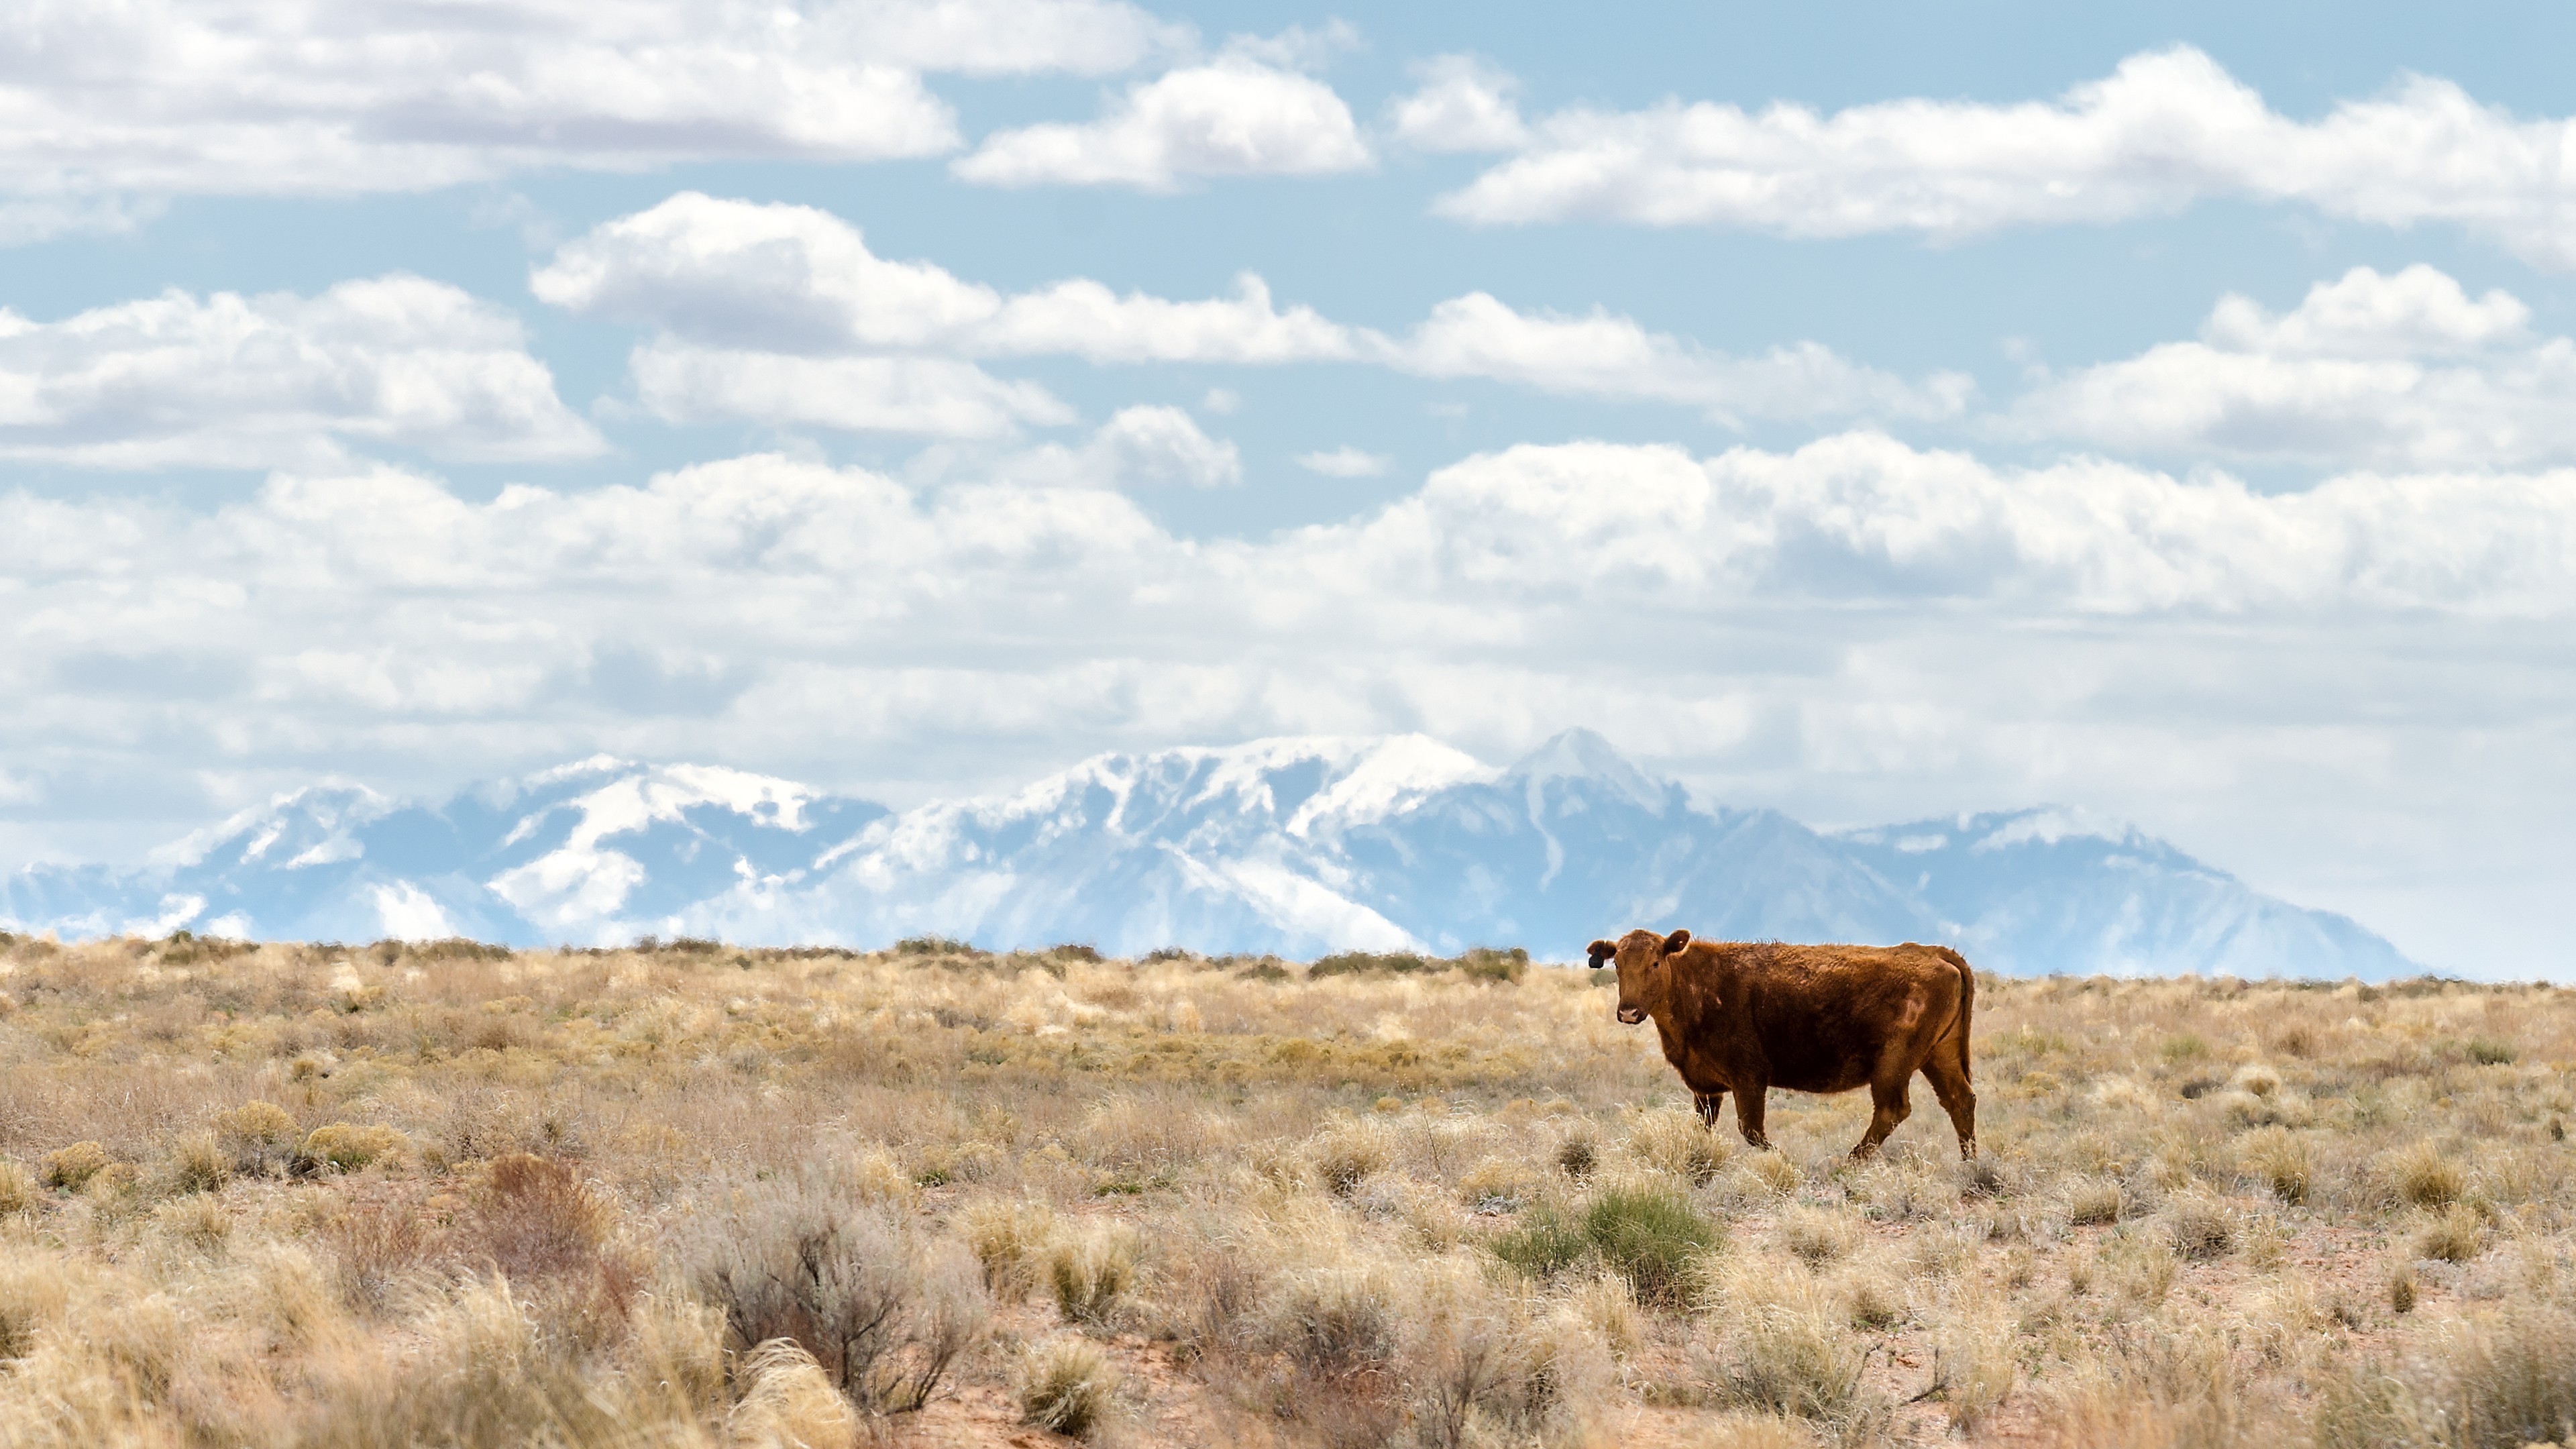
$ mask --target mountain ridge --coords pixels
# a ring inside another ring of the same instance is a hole
[[[1688,925],[1709,938],[1952,942],[1993,970],[2386,977],[2421,969],[2356,921],[2280,901],[2133,828],[2055,805],[1822,833],[1774,810],[1695,806],[1683,786],[1641,770],[1591,730],[1569,730],[1500,769],[1424,735],[1278,737],[1229,746],[1101,753],[1012,791],[895,810],[731,767],[592,757],[425,803],[395,800],[354,784],[310,785],[173,842],[139,870],[33,865],[0,879],[0,925],[72,935],[197,931],[307,940],[464,935],[516,945],[618,944],[644,934],[716,936],[746,944],[884,945],[906,935],[941,934],[1006,948],[1080,939],[1126,955],[1168,945],[1308,957],[1339,949],[1444,951],[1518,943],[1546,959],[1574,959],[1587,939],[1639,923]]]

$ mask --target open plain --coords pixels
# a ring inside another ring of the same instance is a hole
[[[72,945],[0,936],[0,1445],[575,1445],[1114,1444],[2131,1445],[2523,1445],[2576,1431],[2576,993],[2543,987],[1980,978],[1975,1053],[1983,1159],[1961,1165],[1926,1088],[1878,1161],[1847,1164],[1868,1098],[1772,1095],[1768,1154],[1700,1126],[1647,1029],[1617,1025],[1607,978],[1518,956],[1105,960],[1084,948],[998,956],[928,939],[885,953],[738,950],[707,942],[518,954],[466,944],[250,945],[182,937]]]

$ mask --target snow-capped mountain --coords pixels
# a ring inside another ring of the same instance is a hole
[[[640,765],[604,756],[461,794],[438,806],[406,805],[354,786],[310,787],[165,847],[142,872],[36,866],[0,880],[0,921],[77,936],[179,929],[263,938],[363,940],[461,935],[509,943],[620,940],[651,931],[746,878],[774,878],[800,870],[820,850],[887,811],[869,802],[822,797],[790,782],[718,767]]]
[[[1006,796],[929,804],[903,813],[742,771],[595,759],[426,805],[396,803],[356,787],[309,788],[181,842],[140,872],[38,866],[0,881],[0,924],[80,935],[179,928],[306,940],[463,935],[518,944],[623,942],[643,934],[712,936],[740,942],[881,945],[911,934],[949,934],[995,948],[1085,941],[1125,955],[1165,946],[1306,956],[1343,948],[1453,952],[1471,945],[1526,945],[1543,958],[1573,959],[1587,940],[1635,925],[1686,925],[1711,938],[1954,942],[1993,969],[2387,976],[2417,969],[2385,941],[2345,918],[2286,905],[2135,831],[2051,808],[1824,835],[1774,811],[1698,808],[1680,785],[1644,774],[1592,732],[1575,730],[1502,770],[1425,737],[1273,739],[1239,746],[1100,756]]]
[[[2389,943],[2344,916],[2308,910],[2259,894],[2234,878],[2124,824],[2054,807],[1846,832],[1836,837],[1856,859],[1919,900],[1944,922],[1946,934],[1975,960],[1999,970],[2044,971],[2065,960],[2089,961],[2103,970],[2131,974],[2211,973],[2244,976],[2386,976],[2414,969]]]

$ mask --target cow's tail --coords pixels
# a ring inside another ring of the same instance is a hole
[[[1935,946],[1933,950],[1957,968],[1962,981],[1962,996],[1956,1025],[1958,1065],[1963,1078],[1971,1077],[1970,1052],[1974,999],[1976,986],[1974,970],[1961,954],[1948,947]]]

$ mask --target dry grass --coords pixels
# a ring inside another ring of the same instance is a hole
[[[1272,960],[1104,960],[1085,950],[993,957],[930,941],[887,953],[739,951],[699,942],[617,953],[113,943],[0,946],[0,1445],[744,1445],[1001,1442],[1042,1429],[1141,1442],[1361,1445],[1977,1442],[2143,1445],[2524,1444],[2576,1431],[2575,995],[2539,988],[2068,981],[1980,983],[1981,1163],[1962,1169],[1921,1107],[1873,1164],[1844,1162],[1868,1104],[1774,1095],[1769,1154],[1701,1127],[1646,1031],[1618,1027],[1592,978],[1492,956],[1490,970],[1352,957],[1321,977]]]

